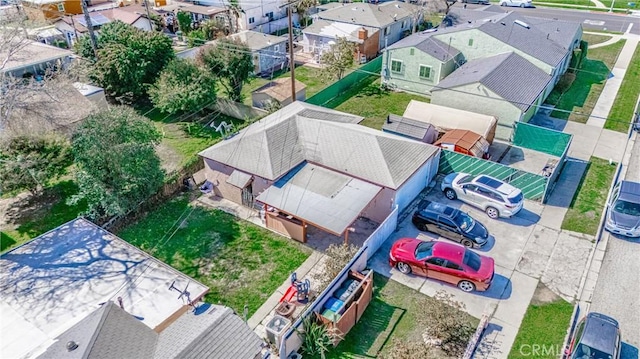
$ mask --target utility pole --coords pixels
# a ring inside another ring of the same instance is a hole
[[[153,32],[154,30],[154,29],[151,17],[150,18],[149,4],[149,0],[144,0],[144,4],[146,11],[147,16],[150,28],[150,31]]]
[[[95,57],[98,58],[97,47],[97,41],[94,30],[89,13],[87,7],[86,1],[84,0],[80,0],[81,5],[85,20],[87,24],[87,28],[89,32],[91,42]]]
[[[289,47],[290,67],[292,102],[296,101],[295,77],[295,68],[293,36],[292,17],[292,6],[291,2],[288,6],[288,29]]]

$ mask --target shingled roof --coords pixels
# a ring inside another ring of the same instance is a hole
[[[447,44],[428,34],[416,34],[416,35],[405,38],[394,44],[389,46],[389,50],[397,49],[399,48],[414,47],[440,61],[445,62],[457,56],[460,52],[458,49]]]
[[[523,111],[529,108],[552,79],[549,75],[522,57],[512,52],[474,60],[468,62],[441,81],[432,91],[438,91],[472,83],[481,83],[489,89]]]
[[[336,6],[329,10],[319,12],[317,16],[321,19],[330,20],[378,28],[383,28],[395,22],[412,16],[414,11],[419,7],[409,3],[397,1],[391,1],[378,4],[358,3],[347,3],[342,6]]]
[[[355,124],[361,118],[301,102],[295,102],[249,126],[230,139],[220,142],[201,152],[200,156],[270,180],[276,180],[304,161],[311,162],[388,188],[397,189],[425,162],[439,150],[435,147]]]

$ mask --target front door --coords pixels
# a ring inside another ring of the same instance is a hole
[[[253,207],[254,203],[254,200],[252,188],[252,183],[249,183],[246,187],[242,189],[242,204],[245,206],[249,207]]]

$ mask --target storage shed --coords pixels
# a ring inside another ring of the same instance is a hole
[[[415,100],[411,100],[402,117],[409,119],[431,124],[437,128],[439,132],[445,132],[455,129],[462,129],[472,131],[482,136],[491,144],[495,136],[497,121],[495,117],[457,109],[432,104]]]
[[[441,138],[436,141],[434,145],[438,146],[445,149],[464,154],[480,158],[489,159],[489,143],[480,135],[472,131],[466,130],[456,129],[446,132]]]

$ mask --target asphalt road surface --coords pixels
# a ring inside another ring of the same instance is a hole
[[[623,349],[621,359],[633,358],[637,359],[640,345],[640,239],[631,239],[613,235],[605,231],[602,236],[609,236],[607,247],[593,296],[590,311],[600,312],[614,317],[619,321],[622,332]],[[640,137],[638,137],[633,148],[630,162],[625,179],[640,182]]]
[[[604,12],[591,12],[586,9],[582,10],[575,9],[545,8],[541,7],[533,8],[504,7],[506,11],[515,11],[527,16],[562,20],[580,22],[585,30],[607,31],[626,32],[632,24],[630,33],[640,35],[640,17],[636,17],[622,14],[611,14]],[[627,2],[627,0],[618,0],[621,6]],[[478,5],[468,5],[469,8],[473,8],[478,7]],[[457,4],[454,6],[461,6],[463,5]]]

